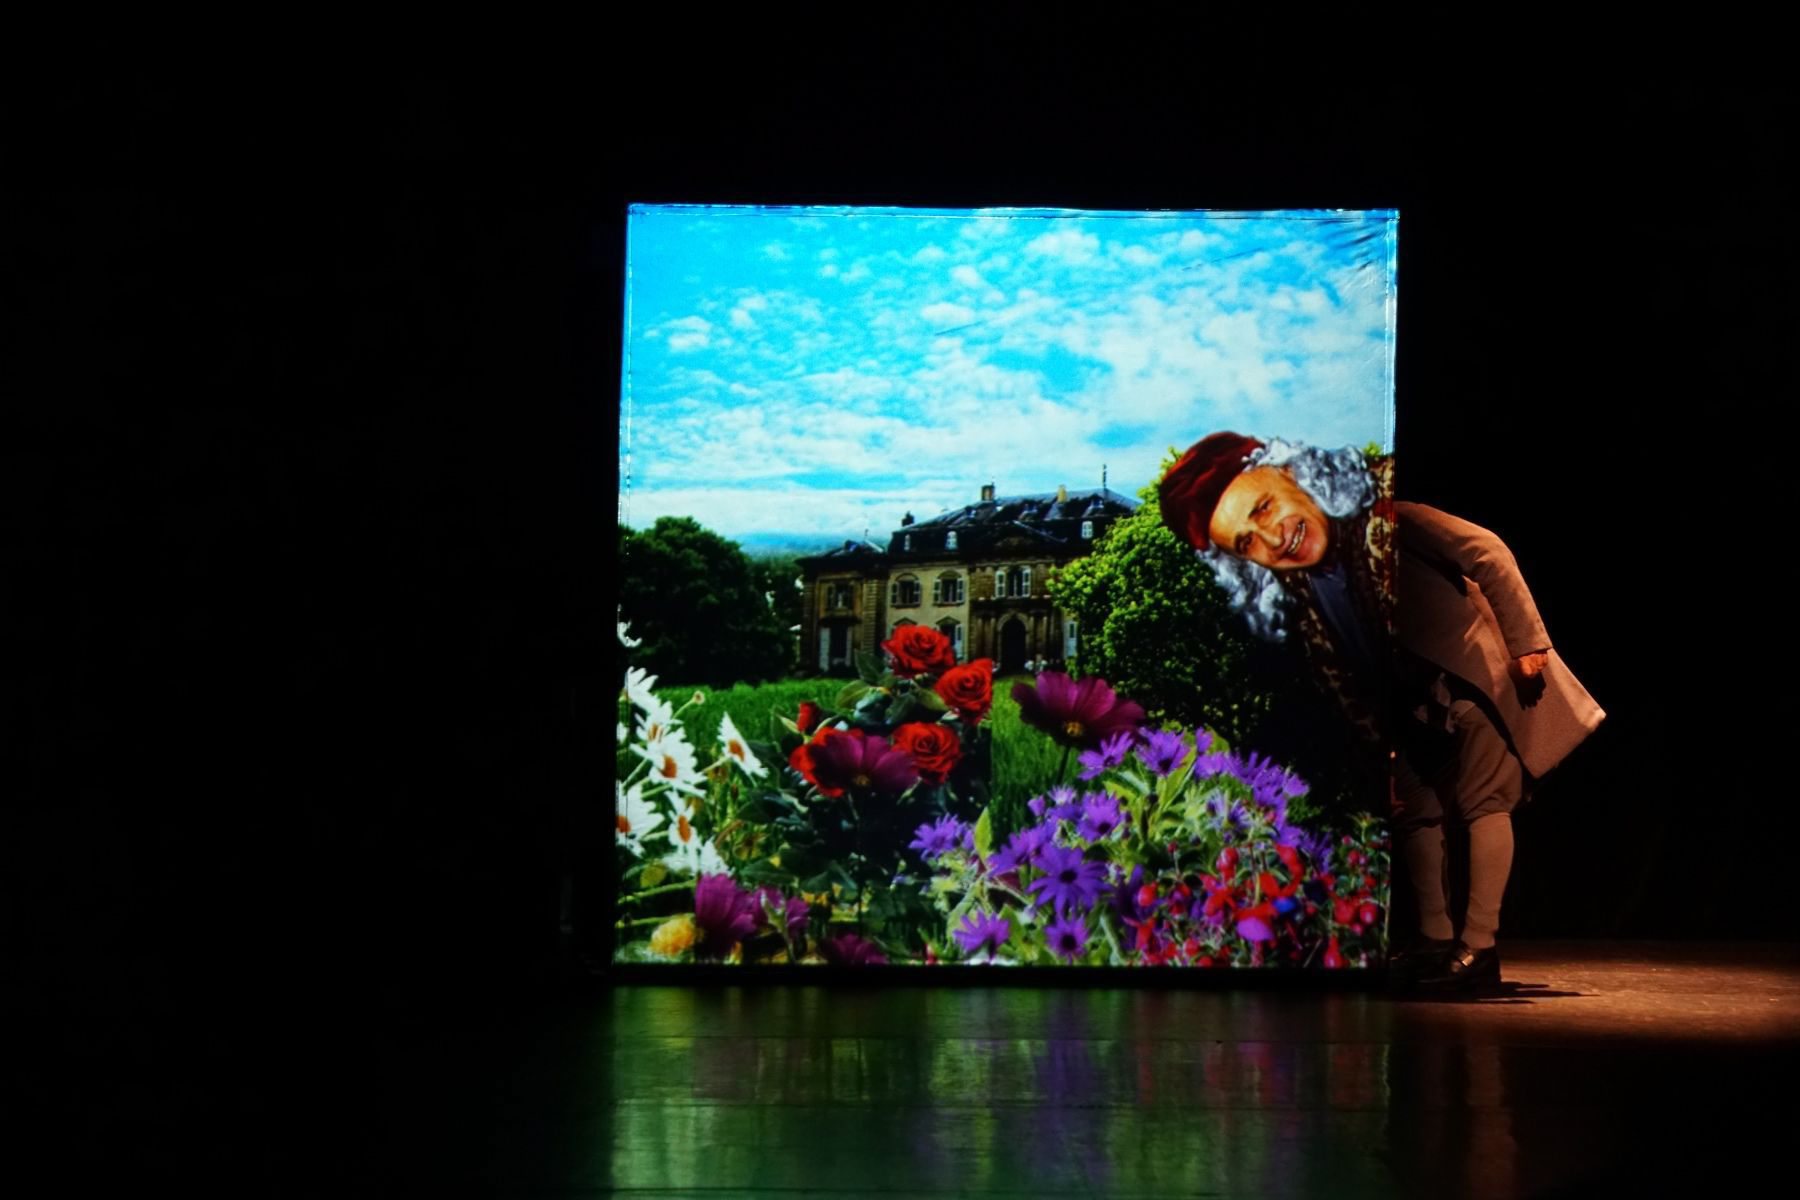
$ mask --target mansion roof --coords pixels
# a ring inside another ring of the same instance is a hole
[[[1075,492],[1069,491],[1002,497],[980,501],[928,519],[905,524],[892,532],[885,548],[864,540],[847,540],[840,546],[802,561],[821,569],[836,565],[978,557],[987,554],[1032,549],[1051,557],[1069,558],[1084,554],[1111,520],[1136,512],[1138,501],[1105,488]],[[1084,522],[1094,522],[1085,538],[1082,527]]]

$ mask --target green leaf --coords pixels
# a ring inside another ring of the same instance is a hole
[[[935,690],[920,689],[916,695],[917,702],[919,706],[929,711],[941,714],[948,711],[948,705]]]
[[[648,865],[644,870],[639,881],[643,888],[655,887],[667,878],[668,872],[665,866],[659,862]]]
[[[976,852],[984,859],[991,857],[993,850],[993,838],[991,816],[991,809],[984,808],[975,824],[974,837]]]
[[[874,685],[881,682],[886,672],[883,662],[867,651],[860,651],[856,656],[857,675],[867,684]]]
[[[782,869],[801,877],[818,875],[829,871],[831,867],[820,848],[813,846],[799,846],[789,843],[781,847],[778,856]],[[807,890],[818,891],[823,888],[813,887]]]
[[[857,682],[848,684],[838,693],[834,701],[833,708],[841,710],[851,709],[872,690],[868,683]]]
[[[1134,806],[1143,800],[1143,792],[1133,788],[1123,781],[1116,779],[1108,779],[1103,781],[1103,786],[1106,791],[1123,801]]]

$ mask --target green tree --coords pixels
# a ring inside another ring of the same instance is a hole
[[[767,600],[750,561],[739,545],[684,517],[662,517],[649,530],[637,531],[621,526],[618,534],[619,601],[633,636],[644,639],[629,655],[631,662],[659,676],[664,684],[728,686],[737,682],[755,683],[784,675],[790,668],[792,637]]]
[[[1078,620],[1078,662],[1083,673],[1102,676],[1119,691],[1143,704],[1153,718],[1207,725],[1235,743],[1245,739],[1271,710],[1272,698],[1254,666],[1262,648],[1228,604],[1211,571],[1161,521],[1154,482],[1140,491],[1141,506],[1134,515],[1117,520],[1089,554],[1053,574],[1048,588],[1061,609]]]
[[[778,554],[752,558],[752,574],[757,586],[771,605],[780,627],[789,633],[789,660],[785,669],[791,671],[795,667],[798,653],[797,637],[791,635],[794,628],[802,623],[804,591],[797,584],[802,575],[796,556]]]

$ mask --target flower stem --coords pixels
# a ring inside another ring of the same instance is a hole
[[[649,897],[681,890],[694,888],[694,880],[687,881],[664,885],[644,890],[621,898],[619,904],[629,903]]]
[[[631,928],[659,924],[672,919],[670,915],[666,915],[617,921],[616,928]],[[674,914],[678,916],[682,914]]]
[[[1057,773],[1057,780],[1058,786],[1066,782],[1068,764],[1072,747],[1065,743],[1062,753]]]

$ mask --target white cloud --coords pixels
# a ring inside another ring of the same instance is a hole
[[[669,349],[679,352],[704,348],[709,345],[712,324],[703,317],[695,315],[664,322],[657,330],[667,335]]]
[[[1143,268],[1154,267],[1162,261],[1160,256],[1144,247],[1136,245],[1119,246],[1115,244],[1113,248],[1116,256],[1119,260],[1131,266]]]
[[[1001,237],[1011,232],[1013,225],[1013,218],[994,216],[978,216],[962,224],[959,230],[959,238],[971,241],[986,241]]]
[[[920,314],[923,319],[934,326],[946,328],[967,324],[975,319],[975,310],[953,303],[941,302],[924,307]]]
[[[987,285],[975,268],[964,263],[954,268],[950,274],[953,281],[966,288],[974,289],[985,288]]]
[[[910,261],[919,265],[928,265],[943,261],[948,255],[944,250],[934,244],[927,244],[919,249],[912,257]]]
[[[827,247],[819,252],[818,257],[821,261],[830,261],[835,259],[838,254],[838,250],[833,247]]]
[[[839,267],[834,263],[826,263],[819,271],[820,276],[826,278],[835,278],[839,273]]]
[[[857,282],[870,276],[871,272],[865,260],[859,260],[841,275],[840,282],[847,283]]]
[[[789,250],[782,242],[770,242],[763,247],[764,256],[775,261],[787,261],[791,256]]]
[[[766,298],[758,294],[744,296],[732,310],[729,319],[733,327],[742,330],[754,328],[756,324],[754,314],[768,308],[768,302]]]
[[[1065,228],[1043,234],[1026,244],[1025,250],[1028,254],[1051,257],[1073,264],[1087,263],[1095,258],[1100,247],[1100,239],[1095,235],[1072,228]]]

